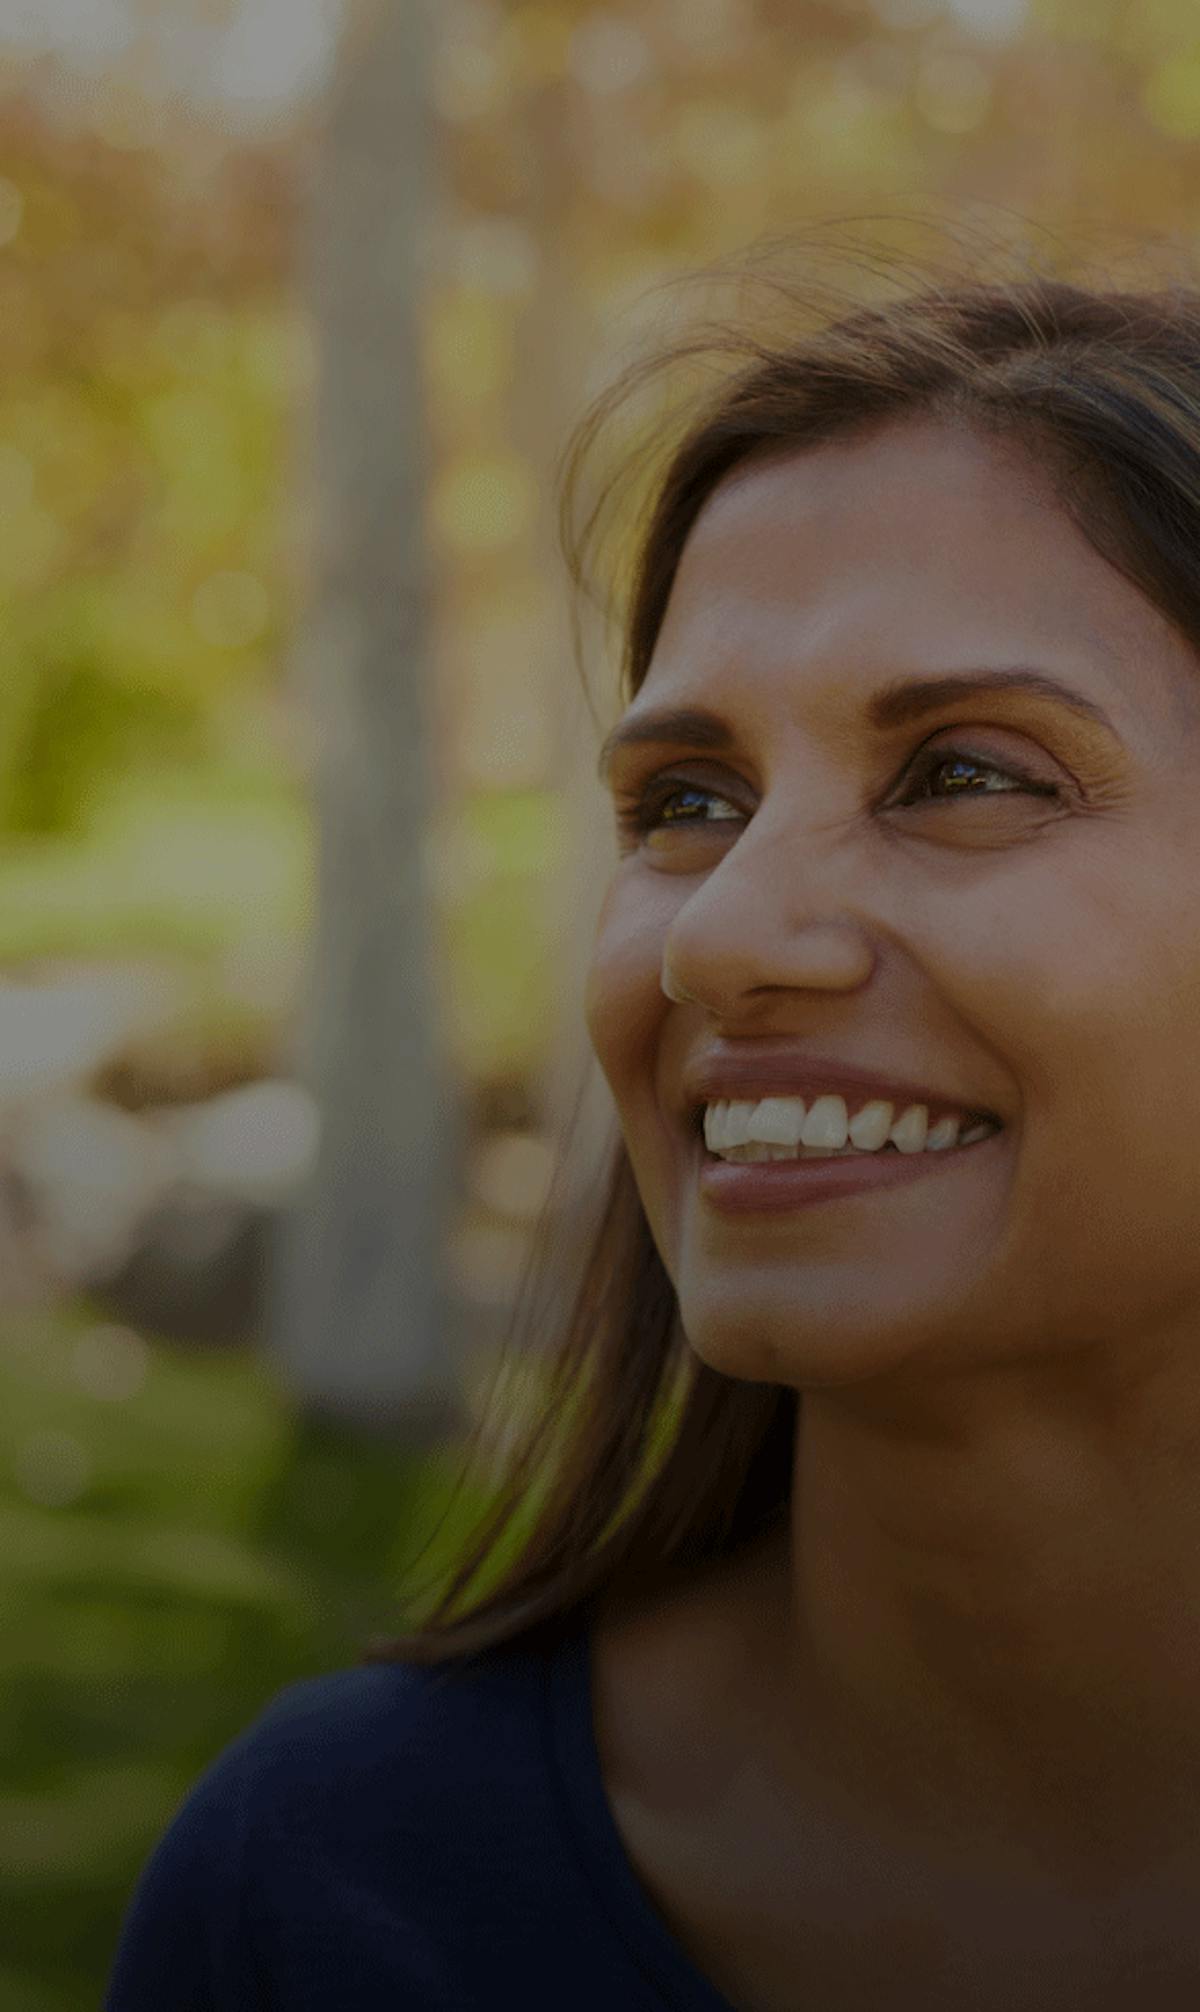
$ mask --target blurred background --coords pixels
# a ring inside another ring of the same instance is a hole
[[[1200,242],[1200,28],[1189,0],[425,0],[0,0],[0,1859],[1,2012],[86,2012],[99,2003],[122,1913],[141,1863],[196,1775],[284,1683],[356,1660],[368,1635],[404,1620],[403,1574],[437,1527],[449,1541],[480,1495],[449,1498],[545,1202],[567,1226],[595,1180],[615,1120],[583,1034],[580,986],[614,842],[593,773],[599,735],[620,710],[613,641],[585,619],[595,714],[577,670],[552,491],[558,456],[588,400],[670,315],[659,285],[768,235],[838,218],[938,212],[1056,237],[1067,257],[1092,233]],[[579,1102],[569,1156],[558,1135]]]

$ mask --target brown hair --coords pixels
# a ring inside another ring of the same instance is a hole
[[[1126,287],[1092,283],[1036,268],[1022,252],[1016,275],[980,271],[930,272],[914,288],[901,258],[883,261],[883,298],[863,299],[881,275],[877,254],[858,256],[859,282],[848,294],[816,284],[814,240],[786,239],[806,268],[800,282],[786,276],[778,245],[765,245],[766,310],[725,317],[664,344],[626,368],[588,409],[568,444],[560,471],[560,527],[574,587],[590,594],[585,560],[617,485],[610,483],[579,533],[573,526],[581,475],[602,428],[646,384],[678,389],[684,366],[700,365],[703,380],[680,425],[660,421],[645,434],[651,456],[661,456],[639,519],[625,506],[617,518],[633,547],[623,590],[622,704],[627,704],[645,679],[683,546],[707,498],[733,468],[920,414],[1004,436],[1030,454],[1085,537],[1200,649],[1200,290],[1179,281]],[[566,1261],[577,1286],[561,1331],[526,1357],[537,1398],[508,1457],[502,1483],[421,1625],[367,1651],[367,1661],[449,1662],[578,1621],[600,1594],[652,1592],[749,1543],[788,1515],[799,1399],[791,1388],[733,1380],[710,1369],[687,1348],[673,1288],[654,1243],[621,1138],[605,1171],[598,1214]],[[563,1260],[553,1190],[538,1228],[514,1316],[530,1280]],[[763,246],[699,277],[754,281]],[[495,1426],[504,1362],[467,1453],[471,1459]],[[638,454],[625,452],[616,478],[638,477]],[[783,308],[779,329],[768,328],[771,307]]]

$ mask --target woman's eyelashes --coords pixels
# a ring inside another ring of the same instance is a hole
[[[962,798],[1023,793],[1053,799],[1062,797],[1059,786],[1038,779],[1016,765],[1002,765],[960,748],[929,749],[910,767],[902,793],[889,801],[895,805],[953,802]],[[618,798],[618,820],[622,833],[637,838],[650,833],[730,820],[728,814],[713,819],[691,815],[678,800],[689,796],[724,805],[735,818],[742,815],[732,800],[709,788],[676,776],[659,776]],[[951,771],[940,792],[936,786],[946,770]],[[987,777],[999,778],[998,787],[988,782]]]

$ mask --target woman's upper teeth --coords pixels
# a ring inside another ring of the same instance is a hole
[[[890,1101],[871,1100],[849,1115],[845,1099],[835,1094],[818,1095],[808,1107],[800,1097],[769,1096],[758,1100],[722,1100],[705,1106],[704,1135],[709,1150],[718,1153],[749,1144],[830,1151],[880,1150],[890,1142],[903,1153],[940,1150],[981,1137],[994,1126],[982,1124],[967,1126],[967,1113],[948,1113],[930,1127],[926,1104],[910,1104],[899,1111]]]

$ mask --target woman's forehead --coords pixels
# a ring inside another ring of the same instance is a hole
[[[1158,721],[1194,727],[1200,698],[1200,665],[1192,645],[1142,592],[1099,553],[1055,497],[1006,447],[948,427],[914,427],[789,455],[732,472],[703,507],[682,553],[644,687],[664,701],[696,696],[697,681],[783,677],[877,682],[899,672],[948,673],[969,664],[1030,663],[1061,674],[1097,701],[1125,734]]]
[[[990,439],[947,424],[914,423],[756,460],[736,468],[723,478],[703,505],[683,552],[691,571],[700,557],[713,564],[725,556],[744,565],[759,555],[764,567],[783,567],[800,585],[821,577],[830,560],[855,562],[860,572],[889,557],[921,558],[924,570],[935,569],[940,551],[975,552],[984,563],[1006,569],[1043,553],[1047,537],[1076,550],[1081,563],[1103,564],[1058,498],[1052,484],[1014,442]]]

